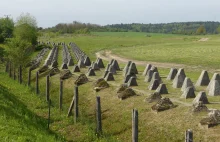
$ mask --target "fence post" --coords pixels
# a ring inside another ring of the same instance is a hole
[[[135,109],[133,109],[132,112],[132,142],[138,142],[138,111]]]
[[[59,109],[62,110],[62,106],[63,92],[63,82],[64,81],[60,80],[60,85],[59,98]]]
[[[72,113],[72,108],[73,110],[75,96],[73,94],[73,99],[72,99],[68,112],[68,116],[67,114],[68,118]]]
[[[16,80],[16,73],[15,64],[13,67],[13,79]]]
[[[78,86],[75,86],[74,91],[75,100],[73,101],[75,101],[74,104],[74,122],[76,123],[77,122],[78,114]]]
[[[22,84],[22,66],[20,64],[19,69],[19,83]]]
[[[18,83],[20,79],[18,78],[20,78],[19,73],[20,71],[18,67],[17,71],[17,75]]]
[[[31,84],[31,69],[29,67],[28,76],[28,86],[32,85]]]
[[[8,69],[9,65],[8,61],[7,60],[5,67],[5,72],[8,72],[9,68]]]
[[[50,84],[49,77],[49,75],[47,75],[46,80],[46,100],[48,103],[49,99],[50,95],[49,97],[50,93],[49,95],[50,91],[49,84]]]
[[[48,103],[48,128],[49,130],[50,122],[50,110],[51,104],[51,100],[49,100]]]
[[[187,129],[189,130],[186,130],[185,137],[185,142],[193,142],[193,131],[191,129]]]
[[[100,96],[97,96],[96,99],[96,114],[97,126],[97,130],[96,128],[98,136],[102,133],[102,129],[101,114],[101,107]]]
[[[36,94],[39,94],[39,72],[37,70],[36,75]]]
[[[8,66],[9,70],[8,68],[9,72],[9,76],[11,79],[12,75],[12,67],[11,62],[9,62]]]

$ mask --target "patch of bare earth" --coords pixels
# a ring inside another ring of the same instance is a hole
[[[210,38],[202,38],[199,40],[197,41],[204,42],[210,40],[208,39]]]

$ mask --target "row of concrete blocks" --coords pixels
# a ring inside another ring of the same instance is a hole
[[[53,46],[53,47],[49,54],[48,55],[46,60],[45,61],[44,66],[47,66],[52,65],[55,61],[58,62],[56,60],[58,56],[58,50],[57,46]]]
[[[67,46],[65,45],[63,45],[63,64],[67,64],[67,66],[73,66],[74,64],[73,60],[71,56]]]

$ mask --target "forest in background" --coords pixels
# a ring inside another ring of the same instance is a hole
[[[176,34],[194,35],[205,34],[219,34],[220,32],[220,23],[218,22],[209,21],[203,22],[176,22],[170,23],[150,24],[135,23],[127,24],[115,24],[102,26],[100,25],[87,23],[83,23],[75,21],[71,22],[73,23],[60,23],[53,27],[42,29],[44,28],[39,28],[39,30],[43,31],[60,33],[61,34],[67,33],[84,34],[88,34],[91,32],[140,32],[155,33]]]

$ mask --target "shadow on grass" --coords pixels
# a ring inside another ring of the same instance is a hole
[[[33,127],[37,130],[42,131],[46,131],[44,132],[52,135],[56,137],[54,138],[64,141],[66,140],[61,137],[61,136],[57,134],[52,131],[47,129],[47,124],[48,120],[44,118],[37,115],[28,109],[26,105],[22,102],[16,98],[16,96],[7,89],[7,88],[0,84],[0,112],[1,114],[5,114],[6,118],[9,119],[11,118],[18,121],[19,122],[25,122],[24,124],[28,126],[26,127]]]

